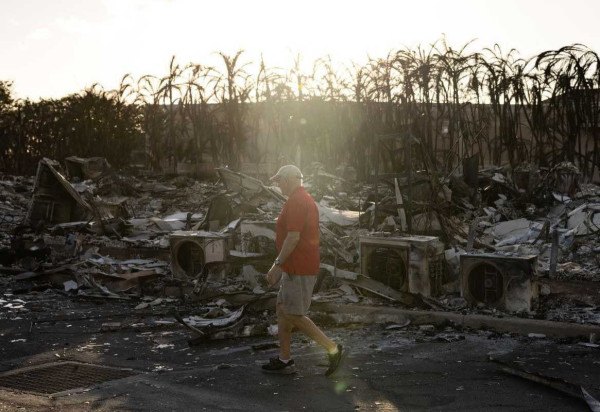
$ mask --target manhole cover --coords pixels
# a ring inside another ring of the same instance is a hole
[[[130,369],[122,369],[82,363],[70,361],[41,365],[18,369],[7,372],[0,375],[0,387],[9,389],[46,395],[54,394],[69,390],[88,387],[99,383],[128,377],[136,374],[136,372]]]

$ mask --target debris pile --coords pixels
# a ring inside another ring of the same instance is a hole
[[[511,171],[505,168],[464,169],[464,174],[441,178],[425,171],[409,176],[378,176],[376,181],[365,185],[356,181],[356,173],[342,165],[335,176],[316,164],[306,171],[305,185],[318,204],[321,235],[321,271],[314,300],[319,302],[379,304],[463,312],[470,311],[497,314],[519,312],[524,316],[598,324],[598,296],[582,300],[565,282],[599,282],[600,186],[580,183],[578,169],[567,162],[547,170],[524,164]],[[65,168],[51,159],[41,159],[35,179],[4,175],[0,180],[1,204],[0,271],[3,284],[12,295],[37,293],[49,289],[71,298],[128,300],[138,310],[166,304],[189,314],[177,317],[201,336],[243,336],[266,333],[269,325],[250,314],[267,307],[274,296],[262,279],[275,257],[275,222],[285,198],[278,189],[248,175],[225,168],[216,169],[219,182],[201,182],[186,176],[171,177],[142,175],[124,177],[113,171],[104,158],[65,158]],[[186,302],[202,302],[204,306],[186,309]]]

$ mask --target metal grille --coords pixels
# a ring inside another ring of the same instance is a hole
[[[180,243],[177,250],[176,259],[177,263],[185,272],[188,276],[192,277],[202,273],[205,261],[204,252],[203,248],[195,242],[191,241],[185,241]]]
[[[399,291],[404,289],[407,282],[406,264],[401,251],[393,248],[379,247],[372,250],[368,259],[368,273],[370,277],[383,283]]]
[[[445,262],[442,256],[429,262],[429,273],[431,289],[431,296],[437,296],[441,294],[445,276]]]
[[[69,390],[87,387],[104,382],[123,378],[135,375],[135,371],[128,369],[121,369],[90,364],[68,361],[18,369],[5,373],[0,376],[0,387],[18,391],[29,392],[46,395],[54,394]]]
[[[503,286],[504,284],[502,275],[496,267],[487,263],[483,263],[474,267],[469,274],[469,288],[470,292],[477,301],[488,304],[492,304],[500,300],[504,293]]]

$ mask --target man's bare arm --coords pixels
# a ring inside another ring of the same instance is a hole
[[[300,232],[288,232],[286,239],[285,239],[278,257],[277,257],[281,262],[285,262],[294,249],[298,243],[300,238]],[[273,264],[266,276],[268,284],[273,287],[280,280],[282,272],[281,266]]]
[[[277,258],[282,262],[285,262],[297,245],[300,239],[300,232],[288,232],[283,244],[280,252]]]

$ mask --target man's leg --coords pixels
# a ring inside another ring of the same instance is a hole
[[[329,367],[325,373],[328,377],[337,370],[346,352],[342,346],[337,344],[326,336],[321,329],[314,324],[311,319],[304,315],[295,315],[287,313],[284,307],[283,302],[290,306],[289,312],[306,313],[309,306],[315,279],[301,276],[302,277],[292,279],[288,284],[284,276],[282,285],[278,297],[277,311],[278,321],[278,335],[280,347],[280,356],[278,360],[271,362],[280,363],[274,366],[263,366],[263,368],[270,368],[283,369],[282,365],[287,365],[280,360],[289,360],[293,368],[293,361],[290,356],[291,336],[293,329],[297,329],[301,331],[316,342],[326,350],[328,354]]]
[[[346,352],[344,350],[342,346],[337,344],[330,339],[313,323],[311,319],[306,316],[294,315],[285,315],[287,322],[295,327],[317,342],[320,345],[325,348],[328,354],[329,367],[325,373],[326,377],[332,375],[339,367]]]
[[[278,336],[280,348],[280,356],[270,359],[268,363],[262,365],[262,370],[268,373],[289,374],[296,372],[295,364],[290,355],[291,336],[293,325],[290,324],[282,309],[280,304],[277,304],[278,332]]]
[[[321,346],[329,353],[335,352],[337,349],[337,344],[326,336],[322,330],[312,322],[312,320],[306,316],[296,315],[286,315],[280,317],[286,319],[286,325],[294,326],[311,338]],[[286,338],[291,339],[291,328]],[[280,347],[282,341],[280,336]],[[283,355],[283,348],[281,348],[282,353]]]
[[[278,329],[278,337],[280,349],[280,359],[287,360],[291,358],[291,338],[293,325],[288,321],[288,316],[283,311],[282,305],[278,302],[276,309],[277,309]]]

